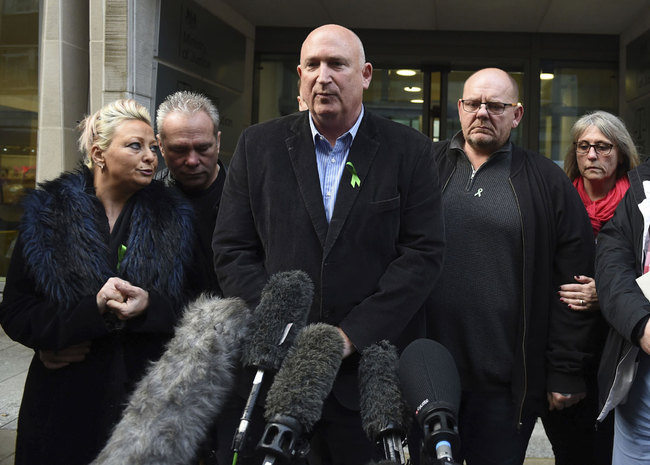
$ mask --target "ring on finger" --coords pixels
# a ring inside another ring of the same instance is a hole
[[[584,300],[580,299],[580,305],[584,306],[585,304]]]

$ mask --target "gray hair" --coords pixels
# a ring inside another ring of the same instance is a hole
[[[151,126],[151,118],[147,109],[143,106],[132,99],[120,99],[105,105],[93,114],[87,116],[79,123],[78,127],[81,132],[78,142],[78,146],[80,150],[84,155],[84,163],[91,169],[93,165],[91,154],[92,147],[97,146],[100,150],[105,151],[110,145],[114,134],[117,127],[122,123],[129,120],[137,120],[142,121]]]
[[[571,130],[572,145],[569,146],[565,155],[564,170],[572,181],[579,177],[580,173],[576,158],[575,148],[572,142],[577,142],[580,137],[589,127],[594,126],[608,139],[616,146],[619,154],[622,158],[622,162],[617,166],[616,178],[618,179],[624,176],[627,172],[640,164],[640,158],[636,147],[623,121],[618,117],[605,111],[594,111],[584,115],[575,122]]]
[[[170,95],[158,106],[156,119],[157,129],[161,139],[164,139],[163,126],[163,122],[168,115],[173,112],[180,112],[186,114],[193,115],[200,111],[206,112],[213,122],[214,134],[216,138],[218,133],[220,120],[219,113],[216,107],[209,98],[202,94],[188,91],[178,91]]]

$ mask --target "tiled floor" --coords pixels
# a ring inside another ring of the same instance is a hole
[[[0,327],[0,465],[12,465],[16,430],[17,416],[28,366],[32,356],[33,352],[8,338]],[[540,423],[538,422],[532,436],[525,465],[554,465],[553,455]]]
[[[9,339],[0,328],[0,465],[9,465],[13,463],[13,457],[16,427],[17,423],[17,416],[28,366],[32,357],[33,351]]]

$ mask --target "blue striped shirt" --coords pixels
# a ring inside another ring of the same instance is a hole
[[[310,112],[309,119],[315,148],[320,184],[327,221],[329,224],[333,213],[340,181],[345,167],[349,151],[357,132],[364,114],[363,105],[361,112],[357,120],[351,129],[337,139],[334,147],[332,147],[325,137],[320,134],[316,128]]]

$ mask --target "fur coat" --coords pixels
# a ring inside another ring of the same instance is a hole
[[[184,291],[194,247],[191,207],[174,191],[155,181],[131,196],[111,233],[103,206],[95,196],[91,173],[84,168],[45,183],[26,197],[18,242],[13,253],[0,312],[0,323],[11,338],[36,350],[28,373],[19,416],[15,464],[87,464],[95,457],[108,437],[111,427],[120,416],[126,397],[151,360],[158,358],[172,334],[184,301]],[[118,325],[110,324],[98,313],[96,294],[108,278],[118,276],[149,292],[149,305],[144,314]],[[56,370],[48,370],[39,359],[38,349],[62,349],[86,341],[91,341],[90,351],[83,360]],[[127,246],[119,263],[109,245],[115,243]]]

